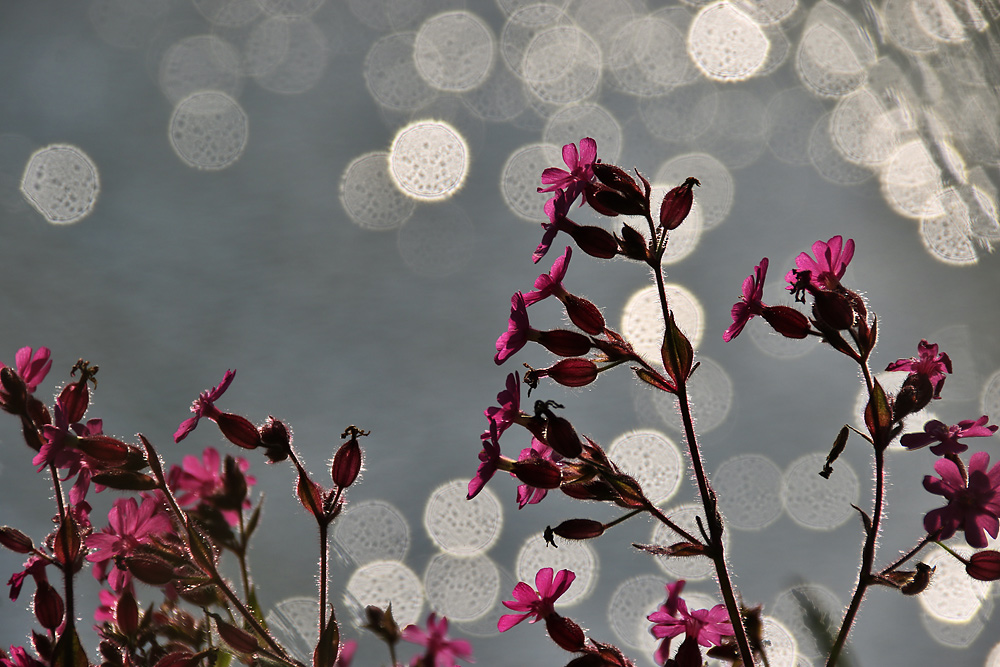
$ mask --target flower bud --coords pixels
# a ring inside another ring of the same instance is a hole
[[[0,529],[0,544],[10,550],[22,554],[31,552],[34,548],[31,538],[19,530],[15,528],[3,525]]]
[[[688,177],[682,184],[672,189],[665,195],[660,208],[660,226],[668,230],[672,230],[678,227],[688,215],[693,205],[693,193],[692,189],[694,185],[700,186],[700,182],[695,177]]]
[[[571,519],[562,522],[556,528],[552,529],[553,533],[565,539],[580,540],[590,539],[598,537],[602,535],[605,529],[604,525],[598,521],[587,519]]]
[[[256,427],[248,420],[241,416],[230,413],[220,413],[216,418],[216,422],[225,437],[232,443],[242,448],[249,449],[255,449],[261,445],[261,437]]]
[[[564,494],[572,498],[579,500],[593,500],[601,502],[612,501],[618,498],[618,496],[610,485],[603,480],[590,480],[582,482],[575,482],[570,484],[566,484],[560,487]]]
[[[57,591],[46,581],[38,581],[33,603],[34,613],[41,626],[48,630],[54,630],[62,624],[64,613],[64,603]]]
[[[80,381],[68,384],[64,387],[57,398],[57,403],[62,409],[69,423],[73,423],[81,421],[85,414],[89,404],[89,388],[86,373]]]
[[[238,653],[245,654],[251,654],[255,652],[260,648],[257,639],[254,635],[231,624],[223,620],[218,616],[213,614],[220,637],[228,646]]]
[[[609,259],[615,257],[619,251],[618,242],[614,235],[602,228],[594,226],[577,226],[566,231],[572,237],[582,251],[591,256],[602,259]]]
[[[571,387],[579,387],[588,385],[596,379],[598,371],[596,364],[588,359],[578,358],[570,358],[561,360],[548,369],[544,369],[545,374],[561,385]],[[536,373],[541,376],[543,370]]]
[[[363,627],[373,633],[391,646],[398,642],[401,637],[401,631],[393,616],[391,602],[384,611],[379,606],[371,605],[367,606],[364,613],[366,621]]]
[[[562,477],[560,468],[557,464],[546,459],[532,458],[514,463],[512,472],[521,481],[530,486],[541,489],[554,489],[560,486]]]
[[[583,331],[592,335],[600,335],[605,329],[605,320],[599,309],[589,300],[568,293],[563,301],[567,314],[572,322]]]
[[[125,463],[129,455],[129,448],[123,441],[104,435],[78,437],[75,446],[88,456],[105,466],[119,466]]]
[[[264,448],[270,463],[276,463],[287,459],[291,452],[292,435],[286,424],[270,415],[259,431],[261,444]]]
[[[916,569],[910,582],[901,586],[900,591],[905,595],[916,595],[924,591],[930,583],[930,577],[934,569],[922,562],[916,564]]]
[[[137,603],[132,593],[126,588],[116,602],[114,611],[115,623],[122,632],[128,637],[134,637],[138,629],[139,623],[139,613]]]
[[[334,484],[340,488],[347,488],[356,480],[361,469],[362,463],[362,452],[356,437],[352,437],[349,441],[341,445],[335,455],[332,465],[331,473]]]
[[[604,209],[611,211],[615,215],[643,216],[646,212],[645,201],[640,194],[636,195],[630,192],[623,192],[607,187],[600,187],[595,190],[593,197],[600,205]]]
[[[582,444],[577,434],[569,421],[556,415],[552,415],[546,421],[545,436],[544,440],[552,449],[565,458],[577,458],[582,451]]]
[[[18,374],[9,367],[5,366],[0,369],[0,406],[6,411],[12,414],[23,414],[25,410],[25,405],[28,394],[27,388],[24,382]]]
[[[762,316],[776,332],[787,338],[798,339],[806,338],[811,330],[811,326],[808,318],[796,309],[786,306],[765,306],[762,311]]]
[[[150,555],[125,556],[121,561],[125,567],[135,578],[144,583],[155,586],[161,586],[173,581],[176,577],[174,567],[165,561]]]
[[[844,292],[838,292],[813,290],[814,300],[813,313],[815,318],[835,330],[846,330],[854,325],[856,316],[852,301]]]
[[[640,232],[628,225],[623,225],[619,239],[619,244],[622,254],[631,259],[646,262],[648,250],[645,239]]]
[[[539,332],[537,342],[554,354],[565,357],[577,357],[588,353],[592,345],[589,337],[577,332],[563,329]]]
[[[995,581],[1000,580],[1000,552],[991,550],[984,550],[972,554],[966,567],[966,571],[972,578],[983,581]]]

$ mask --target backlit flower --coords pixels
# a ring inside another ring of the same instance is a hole
[[[413,624],[409,625],[402,630],[401,640],[427,647],[422,662],[423,667],[454,667],[457,658],[472,663],[472,646],[468,641],[451,639],[447,638],[448,622],[447,618],[442,616],[438,622],[436,614],[432,612],[427,618],[427,632]]]
[[[726,343],[737,337],[750,319],[757,315],[761,315],[765,306],[761,300],[763,293],[763,286],[768,266],[768,258],[764,257],[754,270],[754,274],[747,277],[743,282],[741,300],[732,306],[731,313],[733,322],[723,334],[723,339]]]
[[[940,398],[940,392],[947,374],[952,373],[952,365],[950,359],[946,353],[938,353],[938,344],[929,344],[926,340],[921,340],[918,346],[918,357],[906,359],[899,359],[887,366],[886,371],[909,371],[908,379],[926,379],[933,389],[933,398]]]
[[[174,435],[175,442],[179,442],[193,431],[202,417],[215,419],[222,413],[214,406],[214,402],[222,396],[231,384],[235,375],[235,371],[227,370],[221,383],[210,390],[203,391],[193,403],[190,410],[195,415],[183,421],[179,426]]]
[[[535,589],[525,582],[519,582],[512,591],[515,601],[502,601],[505,607],[519,613],[502,615],[498,623],[499,632],[503,632],[529,618],[534,623],[555,614],[554,604],[557,599],[566,592],[576,576],[574,572],[564,569],[553,577],[553,567],[538,570],[535,579]]]
[[[986,452],[979,452],[972,455],[969,462],[967,477],[955,462],[947,458],[941,458],[934,464],[934,470],[942,477],[925,476],[923,486],[932,493],[943,496],[949,501],[947,506],[930,511],[924,518],[924,528],[938,540],[947,540],[960,530],[964,532],[968,544],[976,549],[987,546],[985,533],[996,539],[1000,525],[1000,463],[995,464],[988,472],[990,457]]]
[[[593,164],[597,159],[597,152],[596,141],[592,138],[587,137],[580,140],[579,152],[576,145],[572,143],[564,145],[562,149],[562,157],[569,171],[554,167],[544,169],[541,178],[542,183],[549,186],[545,188],[539,188],[537,192],[551,192],[560,190],[565,193],[568,204],[572,204],[576,199],[594,179]]]
[[[141,544],[150,544],[154,535],[171,532],[173,528],[169,517],[162,508],[162,502],[152,496],[145,496],[140,506],[133,497],[117,499],[108,515],[109,525],[100,532],[91,534],[86,540],[86,546],[93,550],[86,559],[99,564],[113,559],[117,556],[127,556]],[[115,591],[120,591],[129,579],[127,571],[112,566],[108,580]]]
[[[990,437],[999,429],[997,425],[986,425],[989,420],[988,416],[984,415],[976,420],[962,420],[957,425],[947,426],[939,420],[931,420],[925,423],[923,433],[912,433],[903,435],[900,441],[901,445],[911,450],[922,448],[934,442],[939,443],[931,447],[931,452],[939,456],[943,456],[948,453],[959,454],[969,449],[966,444],[959,442],[959,438],[978,437]]]
[[[817,241],[812,245],[812,249],[814,257],[804,252],[797,256],[795,262],[797,269],[788,272],[785,279],[793,286],[798,282],[796,273],[809,272],[809,281],[814,288],[823,291],[832,290],[838,286],[855,251],[855,244],[852,238],[845,243],[840,235],[832,237],[828,242]]]
[[[669,656],[670,640],[683,633],[687,638],[678,653],[678,664],[701,665],[701,657],[696,645],[707,646],[720,645],[722,637],[733,635],[734,631],[725,606],[720,604],[708,609],[697,610],[690,612],[685,601],[680,595],[685,584],[685,580],[679,580],[671,584],[667,584],[666,589],[668,596],[666,601],[658,610],[646,617],[654,623],[651,631],[655,638],[664,640],[655,652],[655,659],[658,664],[665,664]]]

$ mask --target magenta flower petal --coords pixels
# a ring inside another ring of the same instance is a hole
[[[521,292],[516,292],[511,299],[511,311],[508,323],[508,330],[499,337],[496,342],[495,364],[499,365],[522,348],[527,342],[530,328],[524,298]]]
[[[763,286],[768,266],[768,258],[764,257],[759,265],[755,266],[754,273],[743,280],[741,300],[732,306],[731,313],[733,322],[723,334],[723,339],[726,343],[738,336],[751,318],[762,313],[766,305],[762,303]]]

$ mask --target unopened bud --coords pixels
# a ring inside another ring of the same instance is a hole
[[[34,548],[31,538],[19,530],[15,528],[3,525],[0,529],[0,544],[10,550],[22,554],[31,552]]]
[[[622,254],[631,259],[646,262],[648,250],[645,239],[642,234],[627,224],[622,227],[619,243]]]
[[[983,581],[995,581],[1000,580],[1000,552],[991,550],[984,550],[972,554],[966,567],[966,571],[972,578]]]
[[[598,521],[587,519],[571,519],[562,522],[555,528],[551,532],[565,539],[580,540],[590,539],[598,537],[602,535],[605,529],[605,525]]]
[[[129,448],[123,441],[104,435],[78,437],[75,446],[88,456],[106,466],[119,466],[125,463],[129,455]]]
[[[218,616],[213,614],[220,637],[228,646],[238,653],[245,654],[251,654],[255,652],[260,648],[257,639],[254,635],[231,624],[223,620]]]
[[[577,458],[582,451],[582,444],[571,423],[563,417],[552,415],[546,421],[545,436],[544,440],[552,449],[565,458]]]
[[[568,316],[575,325],[588,334],[595,335],[601,334],[605,327],[605,320],[599,309],[589,300],[568,293],[563,301]]]
[[[342,444],[336,453],[332,464],[331,473],[334,484],[340,488],[348,488],[357,478],[362,466],[362,452],[356,437],[352,437],[349,441]]]
[[[562,478],[559,466],[555,463],[546,459],[536,458],[531,458],[523,461],[514,462],[512,471],[519,480],[532,487],[543,489],[554,489],[560,486]]]
[[[64,613],[64,603],[58,592],[46,581],[38,581],[33,603],[34,613],[41,626],[48,630],[54,630],[62,624]]]
[[[539,332],[537,342],[554,354],[564,357],[572,357],[581,356],[588,353],[592,346],[590,338],[578,332],[562,329]]]
[[[536,372],[538,376],[546,375],[561,385],[571,387],[579,387],[588,385],[596,379],[598,372],[597,366],[591,360],[582,358],[570,358],[561,360],[548,369],[544,369]]]
[[[899,590],[905,595],[916,595],[924,591],[930,583],[930,579],[934,569],[922,562],[916,564],[916,569],[910,582],[903,585]]]
[[[256,427],[244,417],[230,413],[220,413],[216,418],[216,422],[225,437],[232,443],[242,448],[249,449],[255,449],[261,445],[260,435]]]
[[[384,611],[376,605],[370,605],[366,607],[364,612],[366,621],[364,627],[390,645],[393,645],[398,642],[401,636],[401,631],[393,616],[391,602]]]
[[[660,208],[660,226],[668,230],[672,230],[678,227],[689,214],[693,204],[693,186],[700,186],[700,182],[695,177],[688,177],[682,184],[672,189],[665,195]]]
[[[174,567],[165,561],[152,556],[139,555],[137,556],[127,556],[123,558],[122,562],[127,570],[138,580],[149,585],[160,586],[173,581],[176,577]]]
[[[609,259],[615,257],[619,251],[618,242],[614,235],[602,228],[594,226],[577,226],[566,231],[572,237],[582,251],[591,256],[602,259]]]
[[[796,309],[786,306],[765,306],[762,311],[762,316],[775,331],[785,337],[795,339],[802,339],[807,337],[812,329],[807,317]]]
[[[126,588],[118,599],[115,605],[115,623],[124,634],[129,637],[134,637],[138,629],[139,623],[139,613],[137,603],[131,592]]]
[[[89,404],[89,388],[85,376],[82,380],[68,384],[61,391],[57,399],[57,403],[62,409],[69,423],[73,423],[81,421],[85,414]]]
[[[287,459],[291,452],[292,435],[288,427],[281,421],[270,415],[259,431],[261,445],[264,449],[270,463],[276,463]]]
[[[856,316],[852,301],[845,293],[839,292],[815,290],[813,294],[814,300],[813,313],[816,319],[821,321],[834,330],[846,330],[854,325]]]

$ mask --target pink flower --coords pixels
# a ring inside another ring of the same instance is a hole
[[[345,642],[341,645],[339,655],[333,667],[350,667],[358,644],[356,640],[350,640]]]
[[[572,253],[571,247],[567,246],[565,253],[555,260],[548,274],[542,274],[535,281],[534,285],[536,289],[523,295],[525,305],[530,306],[554,294],[562,294],[566,292],[561,283],[567,272]]]
[[[546,444],[533,436],[530,447],[523,449],[518,458],[519,462],[531,460],[545,460],[555,462],[561,461],[563,457]],[[534,487],[527,484],[520,484],[517,490],[517,498],[519,510],[528,504],[538,504],[547,494],[547,489]]]
[[[522,348],[529,341],[530,327],[524,298],[521,292],[516,292],[511,298],[511,311],[508,323],[508,330],[499,337],[496,342],[495,364],[499,365]]]
[[[544,210],[549,219],[549,223],[541,223],[544,231],[543,236],[532,256],[533,263],[537,263],[548,251],[556,235],[560,231],[568,232],[579,226],[566,217],[572,202],[562,191],[558,191],[555,196],[548,200],[544,206]]]
[[[169,474],[169,485],[177,494],[177,501],[184,506],[191,506],[206,502],[211,503],[213,497],[226,495],[226,485],[221,472],[221,461],[218,451],[211,447],[204,449],[201,461],[196,456],[186,455],[182,462],[183,467],[173,466]],[[231,526],[235,526],[239,521],[239,513],[232,509],[221,509],[222,514]],[[236,457],[236,464],[243,474],[249,469],[249,462],[241,457]],[[248,487],[256,483],[256,479],[252,476],[243,475]],[[243,502],[243,507],[248,509],[252,504],[247,497]]]
[[[190,409],[194,416],[183,421],[174,434],[175,443],[179,442],[192,432],[198,424],[200,418],[204,417],[215,420],[221,413],[213,404],[223,395],[230,385],[235,375],[235,371],[227,370],[221,383],[212,389],[202,392],[193,403]]]
[[[933,388],[935,398],[940,398],[940,392],[945,380],[946,374],[952,373],[952,367],[950,359],[946,353],[938,354],[938,344],[930,344],[925,340],[921,340],[918,346],[918,357],[907,359],[899,359],[887,366],[886,371],[909,371],[909,378],[925,378]]]
[[[10,655],[9,657],[0,649],[0,667],[46,667],[44,663],[29,655],[23,647],[10,646]]]
[[[94,550],[87,556],[87,560],[99,564],[119,556],[126,556],[141,544],[151,544],[153,536],[171,532],[173,528],[169,517],[162,508],[162,502],[152,496],[145,496],[140,507],[133,496],[116,500],[109,514],[109,526],[99,533],[91,534],[86,540],[86,546]],[[129,582],[128,572],[113,566],[108,580],[115,591],[120,591]]]
[[[958,454],[967,450],[968,446],[959,442],[959,438],[992,436],[998,429],[997,425],[985,426],[989,420],[988,416],[984,415],[976,420],[961,420],[958,425],[948,426],[938,420],[929,420],[924,426],[924,433],[912,433],[903,435],[900,442],[905,447],[911,450],[922,448],[934,442],[940,443],[931,447],[931,451],[936,455],[943,456],[948,453]]]
[[[525,582],[519,582],[512,591],[515,601],[502,601],[505,607],[519,613],[502,615],[498,623],[498,631],[503,632],[531,617],[533,623],[555,615],[554,606],[555,601],[566,592],[576,576],[574,572],[564,569],[553,577],[553,568],[543,568],[537,572],[535,579],[535,589]]]
[[[29,393],[33,393],[44,379],[51,368],[52,362],[50,358],[51,350],[46,347],[40,347],[34,353],[31,347],[21,347],[15,355],[15,364],[17,373],[24,381]],[[0,362],[0,369],[6,366]]]
[[[1000,525],[1000,463],[995,464],[987,473],[990,457],[986,452],[977,452],[970,459],[967,476],[955,462],[947,458],[941,458],[935,463],[934,470],[942,477],[924,476],[923,485],[929,492],[944,496],[949,502],[947,506],[930,511],[924,518],[924,528],[939,541],[952,537],[958,529],[963,531],[969,545],[975,548],[986,547],[985,532],[996,539]]]
[[[427,647],[421,663],[425,667],[455,667],[455,660],[460,659],[472,663],[472,648],[470,643],[464,640],[452,640],[447,638],[448,621],[445,616],[438,621],[435,612],[428,615],[426,632],[417,626],[412,624],[403,629],[401,638],[405,641]]]
[[[719,645],[723,636],[732,636],[734,631],[725,606],[720,603],[709,610],[705,609],[689,612],[685,601],[679,596],[685,584],[685,580],[679,580],[673,584],[667,584],[666,589],[668,596],[666,601],[659,610],[646,617],[655,624],[651,630],[654,637],[664,640],[656,651],[655,659],[658,664],[665,664],[669,655],[670,640],[682,633],[687,637],[678,652],[678,663],[682,665],[688,664],[701,666],[701,657],[696,645],[707,646]]]
[[[497,398],[499,406],[492,406],[487,408],[484,413],[491,423],[496,424],[497,438],[511,425],[521,417],[520,406],[520,382],[518,373],[514,372],[507,375],[505,389],[498,393]],[[481,437],[484,440],[490,437],[490,431],[486,431]]]
[[[493,476],[498,468],[501,458],[500,448],[498,442],[498,428],[496,422],[490,421],[490,436],[481,440],[483,448],[479,455],[480,464],[474,478],[469,482],[467,500],[475,498],[485,485]]]
[[[559,190],[564,191],[568,204],[572,204],[576,199],[594,179],[593,163],[597,161],[597,149],[595,140],[588,137],[580,140],[579,153],[576,145],[572,143],[564,145],[562,149],[563,159],[569,171],[554,167],[546,168],[542,173],[541,182],[549,186],[545,188],[539,188],[537,192],[551,192]]]
[[[828,242],[817,241],[811,246],[815,259],[807,253],[802,253],[795,259],[797,270],[790,270],[784,279],[794,287],[798,281],[796,272],[809,272],[809,281],[812,286],[821,291],[829,291],[838,286],[854,253],[855,247],[855,242],[851,238],[845,243],[840,235],[832,237]]]
[[[764,257],[755,269],[753,275],[747,277],[743,282],[741,300],[732,306],[731,313],[733,322],[723,334],[723,339],[726,343],[738,336],[750,319],[757,315],[762,315],[765,304],[761,301],[763,292],[763,286],[768,266],[768,258]]]

